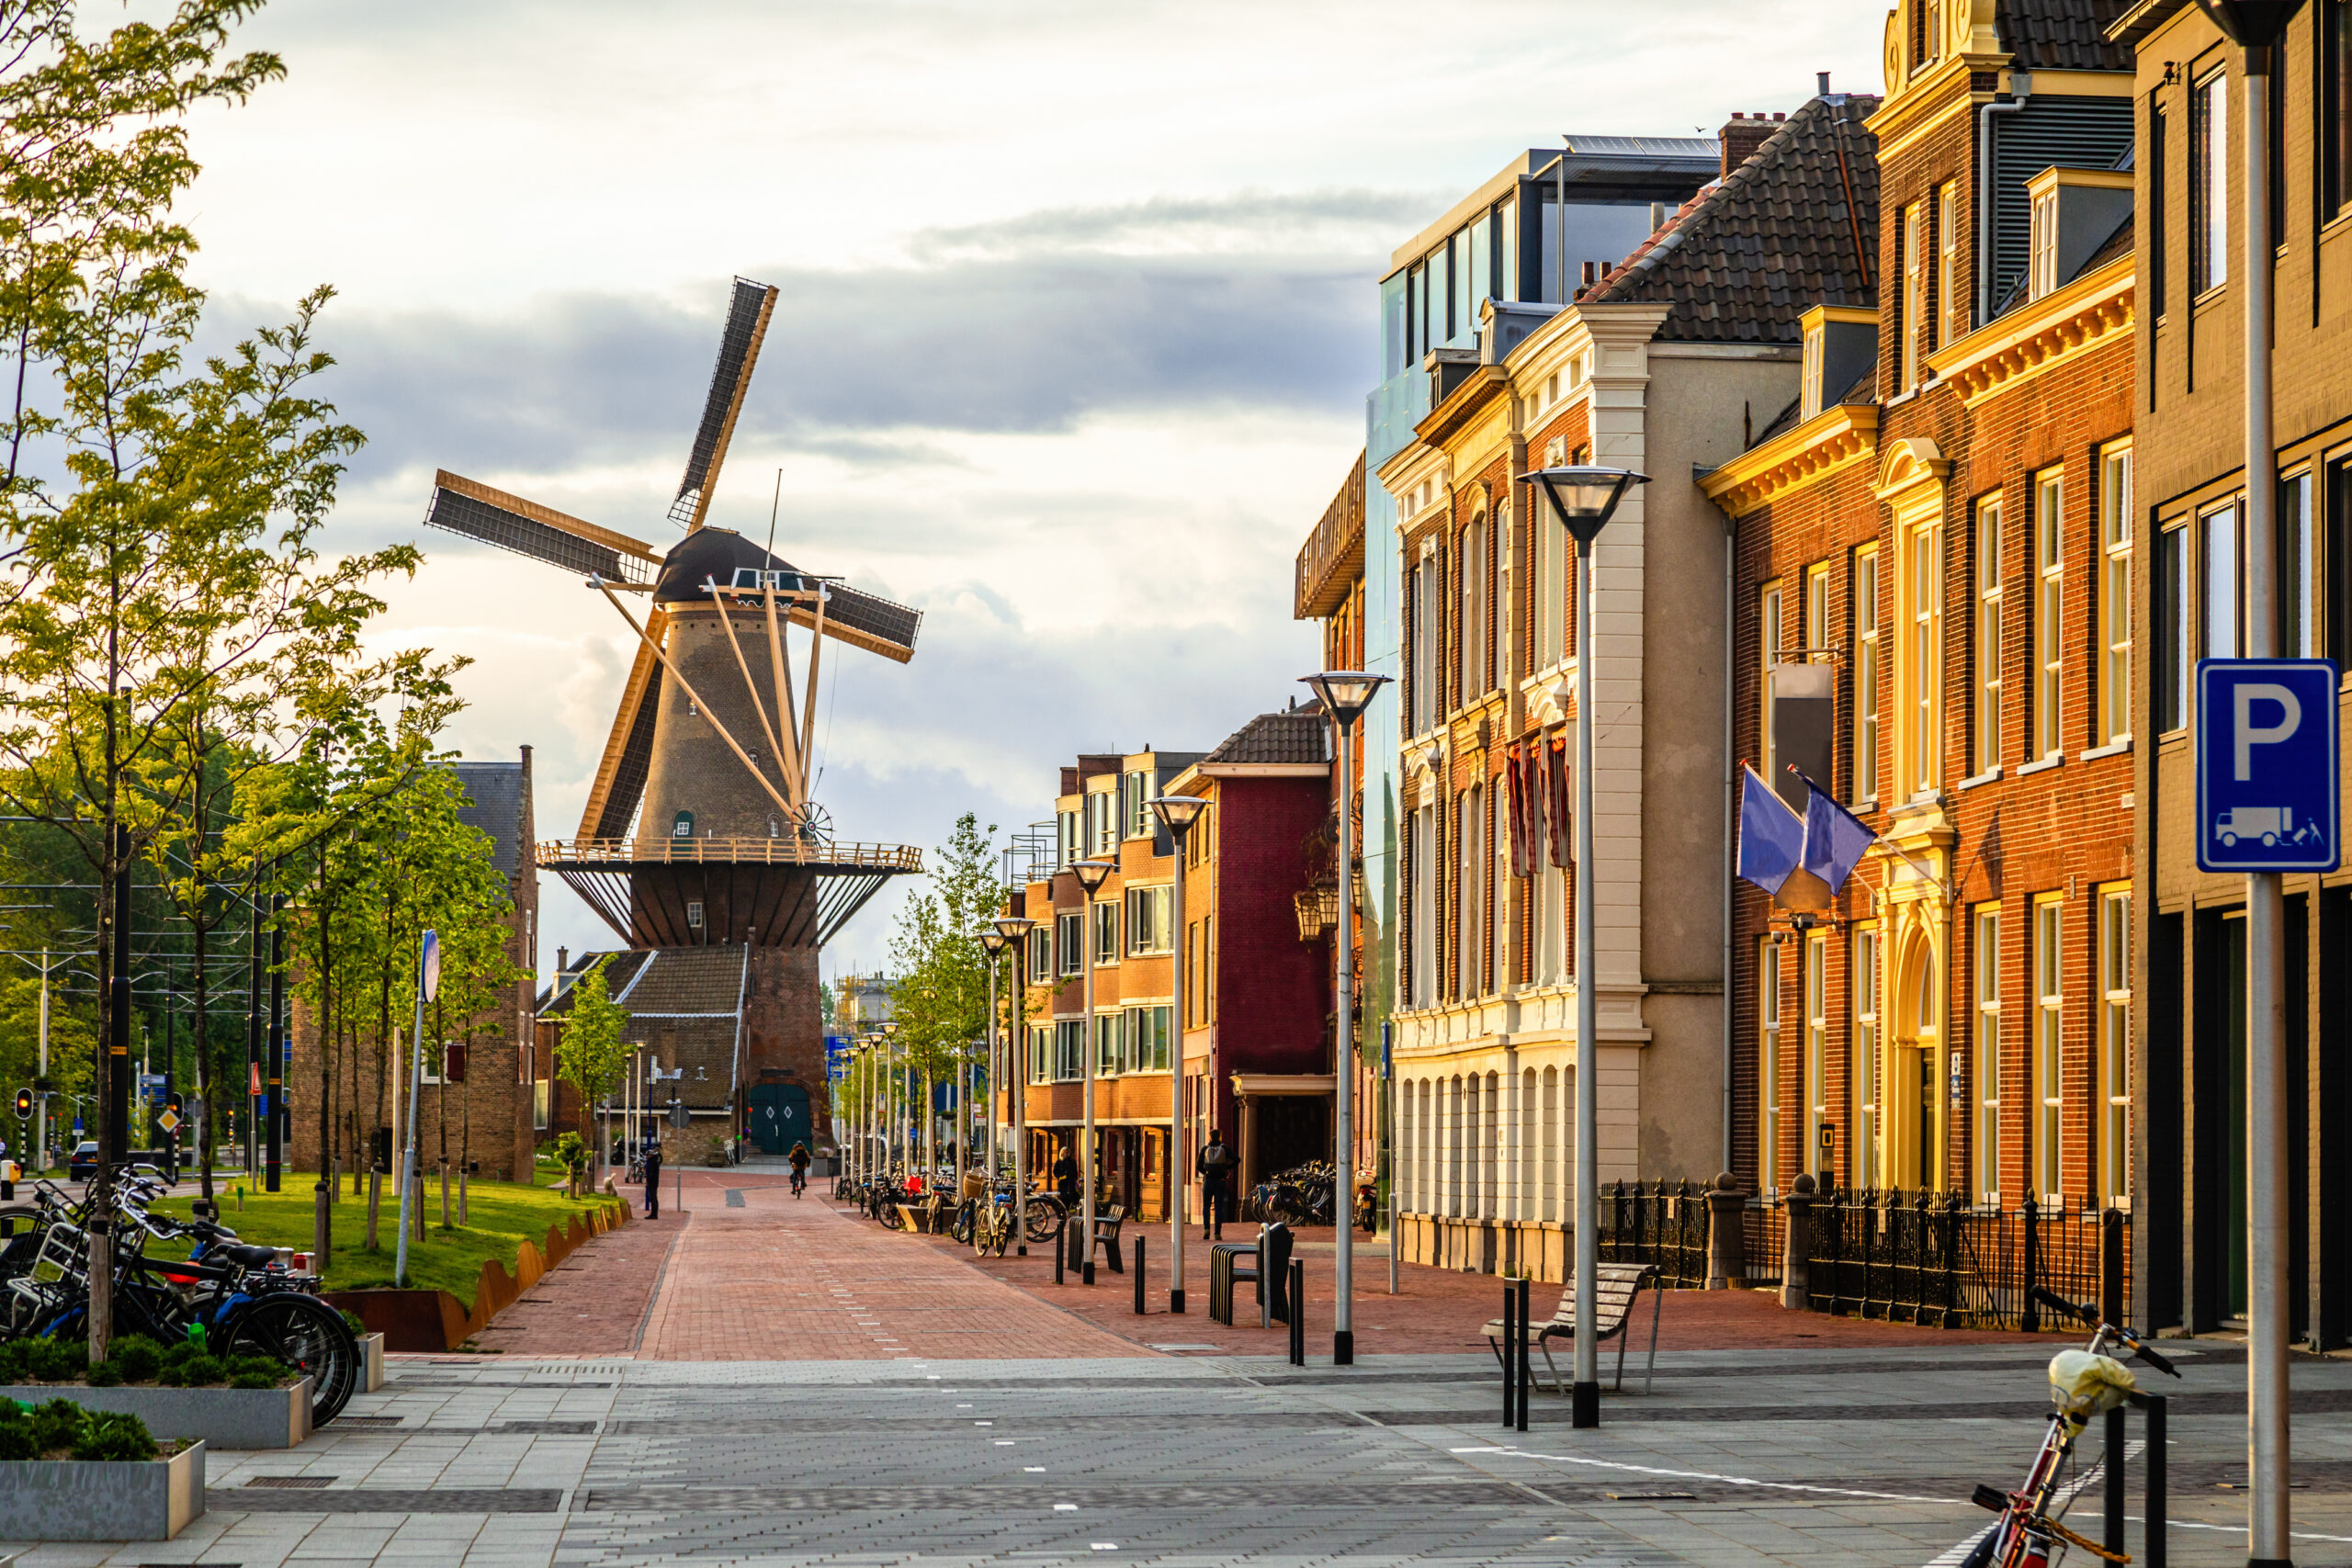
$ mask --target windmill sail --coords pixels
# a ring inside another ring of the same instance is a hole
[[[652,581],[661,564],[657,552],[647,544],[445,470],[439,470],[426,524],[583,574],[593,573],[613,581],[642,584]]]
[[[706,403],[684,477],[670,509],[671,520],[692,531],[705,523],[710,496],[725,457],[778,292],[775,288],[739,277],[735,281],[730,307]]]

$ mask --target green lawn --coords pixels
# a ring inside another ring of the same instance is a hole
[[[424,1241],[410,1243],[410,1283],[414,1287],[447,1291],[471,1308],[483,1262],[494,1258],[512,1270],[525,1239],[542,1246],[547,1231],[612,1200],[570,1201],[548,1188],[476,1180],[469,1184],[468,1225],[441,1230],[437,1181],[428,1177],[420,1192],[427,1209]],[[399,1201],[386,1190],[379,1216],[378,1249],[365,1249],[367,1200],[351,1194],[346,1181],[340,1201],[330,1209],[334,1252],[322,1277],[328,1291],[390,1287],[399,1237]],[[217,1183],[222,1221],[247,1243],[308,1249],[311,1247],[315,1175],[287,1172],[283,1191],[269,1195],[246,1188],[242,1213],[237,1206],[236,1182]],[[157,1203],[156,1211],[185,1218],[193,1198],[182,1195]],[[454,1222],[457,1196],[452,1186],[451,1209]]]

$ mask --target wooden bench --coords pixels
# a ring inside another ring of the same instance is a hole
[[[1597,1267],[1595,1284],[1596,1345],[1616,1337],[1620,1349],[1614,1389],[1622,1390],[1628,1325],[1638,1292],[1646,1285],[1653,1295],[1653,1320],[1644,1392],[1651,1392],[1662,1297],[1654,1266],[1635,1264],[1601,1264]],[[1547,1346],[1550,1337],[1573,1339],[1576,1332],[1576,1282],[1572,1276],[1566,1285],[1552,1319],[1525,1326],[1527,1341],[1541,1352],[1560,1394],[1566,1395],[1566,1384]],[[1508,1378],[1511,1366],[1503,1350],[1504,1322],[1498,1319],[1487,1322],[1483,1330]]]
[[[1091,1245],[1107,1249],[1106,1265],[1114,1272],[1124,1273],[1120,1239],[1126,1211],[1123,1205],[1113,1204],[1097,1211],[1093,1223]]]

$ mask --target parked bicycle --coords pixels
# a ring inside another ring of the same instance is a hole
[[[2130,1329],[2104,1322],[2096,1307],[2069,1302],[2045,1288],[2034,1287],[2032,1298],[2053,1310],[2096,1326],[2086,1351],[2061,1351],[2049,1364],[2054,1408],[2042,1441],[2022,1488],[2007,1494],[1979,1484],[1973,1500],[2002,1517],[1963,1560],[1962,1568],[2055,1568],[2071,1544],[2109,1562],[2124,1560],[2064,1525],[2063,1516],[2080,1486],[2066,1484],[2076,1440],[2093,1416],[2116,1408],[2136,1391],[2132,1371],[2106,1352],[2118,1346],[2167,1375],[2180,1376],[2175,1365]]]

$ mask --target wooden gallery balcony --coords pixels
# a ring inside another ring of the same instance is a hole
[[[1349,477],[1305,542],[1297,556],[1294,617],[1299,619],[1325,617],[1346,603],[1352,585],[1362,574],[1364,557],[1364,508],[1365,462],[1361,453]]]

